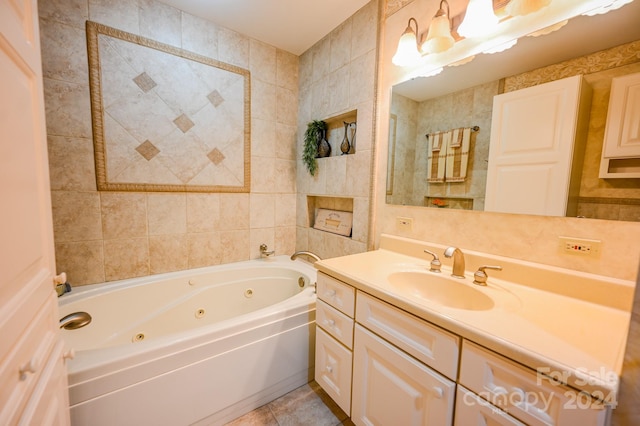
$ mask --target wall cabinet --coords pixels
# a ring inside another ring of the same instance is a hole
[[[495,96],[494,98],[485,205],[486,211],[557,216],[575,216],[577,212],[577,203],[591,101],[591,90],[580,75]]]
[[[603,426],[608,423],[610,411],[607,406],[586,394],[538,375],[535,371],[426,321],[319,271],[316,346],[316,380],[357,425],[435,425],[484,426],[489,425],[520,426],[524,425]]]
[[[612,79],[611,93],[609,103],[601,163],[600,178],[640,178],[640,73],[635,73]]]

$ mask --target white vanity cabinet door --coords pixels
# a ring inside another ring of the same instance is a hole
[[[320,272],[317,274],[317,297],[352,318],[354,317],[355,309],[355,289],[349,285]]]
[[[463,344],[459,383],[495,405],[507,411],[515,417],[531,426],[545,425],[568,426],[605,426],[609,410],[602,404],[568,387],[558,384],[553,384],[539,376],[532,370],[465,340]]]
[[[351,396],[352,360],[352,352],[347,349],[320,328],[316,327],[315,377],[316,381],[338,405],[348,416],[350,414]]]
[[[493,405],[458,385],[456,397],[455,422],[455,426],[526,426],[519,421]]]
[[[356,321],[427,365],[435,369],[453,380],[457,379],[459,351],[459,337],[377,299],[358,290],[356,305]]]
[[[352,350],[353,342],[353,334],[354,320],[343,314],[321,300],[317,300],[316,305],[316,324],[335,338],[348,348]]]
[[[351,419],[357,425],[434,425],[443,426],[452,424],[454,403],[455,383],[437,373],[405,353],[379,338],[359,325],[356,325],[354,343],[354,359],[352,409]]]
[[[581,169],[586,139],[586,128],[583,124],[587,122],[590,109],[590,90],[579,75],[499,95],[494,97],[490,147],[488,162],[485,207],[487,211],[557,216],[576,215],[577,205],[569,195],[576,195],[580,185]]]

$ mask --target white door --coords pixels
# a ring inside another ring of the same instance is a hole
[[[447,379],[400,350],[356,324],[354,344],[353,382],[351,419],[357,425],[393,426],[397,425],[416,426],[441,425],[452,425],[453,415],[455,383]]]
[[[53,282],[55,267],[48,167],[37,6],[37,0],[0,0],[0,272],[0,388],[0,424],[27,423],[36,420],[45,424],[69,424],[66,384],[59,331],[57,326],[58,314]],[[57,389],[54,395],[50,392],[52,388]]]
[[[485,211],[560,216],[574,213],[568,210],[569,193],[579,189],[580,173],[584,148],[583,141],[586,129],[578,129],[579,118],[589,113],[590,98],[588,89],[581,76],[576,76],[500,95],[494,97],[485,207]]]

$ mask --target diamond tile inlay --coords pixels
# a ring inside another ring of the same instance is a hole
[[[186,133],[195,125],[193,121],[186,115],[182,114],[175,119],[173,121],[178,128],[184,133]]]
[[[225,100],[220,93],[216,90],[213,90],[207,97],[207,98],[211,103],[214,107],[217,107],[225,101]]]
[[[157,85],[155,81],[145,72],[143,72],[134,78],[133,80],[140,88],[145,93],[152,89]]]
[[[160,151],[155,145],[148,140],[146,140],[134,149],[138,152],[138,153],[148,161],[155,157]]]
[[[225,157],[221,151],[216,148],[215,148],[207,154],[207,156],[210,160],[210,161],[216,165],[220,164],[225,158]]]

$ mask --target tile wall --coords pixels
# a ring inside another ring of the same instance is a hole
[[[307,123],[315,119],[326,120],[354,110],[357,110],[357,133],[355,147],[355,154],[341,155],[318,159],[318,169],[315,176],[310,176],[300,159],[297,164],[297,220],[296,249],[301,250],[310,250],[325,258],[366,251],[369,234],[369,218],[374,117],[376,64],[379,5],[377,0],[372,0],[361,9],[317,43],[300,57],[298,131],[297,152],[302,153],[303,137]],[[311,228],[314,206],[340,209],[352,204],[353,214],[352,238],[345,237]]]
[[[255,258],[259,257],[259,244],[265,243],[278,254],[291,254],[296,248],[296,137],[298,122],[298,57],[294,55],[152,0],[40,0],[39,6],[56,255],[57,271],[66,271],[73,286]],[[87,19],[250,70],[252,97],[251,193],[176,193],[100,192],[96,190],[85,34],[85,23]],[[374,63],[373,55],[366,59]]]

